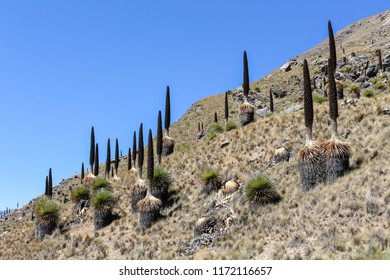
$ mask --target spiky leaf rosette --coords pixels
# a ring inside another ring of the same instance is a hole
[[[246,100],[244,103],[239,105],[239,114],[240,122],[241,126],[244,126],[254,121],[254,117],[255,107],[248,102]]]
[[[135,184],[131,186],[130,192],[131,198],[131,208],[134,213],[138,212],[138,210],[137,203],[145,197],[147,193],[147,187],[144,180],[140,179],[139,178]]]
[[[174,151],[175,142],[174,139],[168,136],[164,137],[163,141],[162,156],[167,156],[173,153]]]
[[[99,150],[98,143],[96,143],[95,152],[95,157],[94,155],[95,160],[94,173],[95,176],[98,176],[99,172]]]
[[[162,122],[161,111],[158,112],[157,130],[156,148],[156,152],[158,157],[158,163],[160,166],[161,162],[162,148],[163,135],[162,126]]]
[[[170,90],[169,86],[167,86],[166,93],[165,114],[165,119],[164,126],[166,130],[167,134],[167,136],[169,136],[170,120]]]
[[[140,125],[138,137],[139,137],[138,142],[138,177],[141,178],[142,178],[142,169],[144,161],[144,149],[143,132],[143,124],[141,123]]]
[[[219,172],[219,170],[213,167],[206,167],[203,171],[203,172],[201,176],[201,180],[203,181],[203,187],[202,192],[206,194],[209,194],[214,191],[218,191],[221,186],[221,178]]]
[[[57,203],[45,196],[38,200],[35,205],[34,211],[36,219],[36,230],[35,232],[37,239],[42,240],[45,235],[50,235],[54,230],[57,226],[59,220],[59,216],[60,208]]]
[[[117,201],[116,197],[108,190],[104,189],[102,189],[95,194],[92,200],[92,205],[95,211],[94,210],[94,214],[93,221],[95,230],[97,230],[106,226],[110,224],[112,220],[112,210],[115,205]]]
[[[227,92],[225,92],[225,97],[224,108],[224,112],[226,123],[228,120],[229,115],[228,100],[228,96]]]
[[[244,51],[243,60],[243,70],[244,68],[243,75],[243,92],[246,99],[248,98],[249,92],[249,75],[248,66],[247,55],[246,51]]]
[[[119,147],[118,138],[116,138],[115,149],[115,162],[114,166],[115,170],[115,174],[116,176],[118,172],[119,162]]]
[[[159,213],[162,206],[162,204],[161,200],[157,198],[150,194],[144,198],[137,203],[137,206],[140,213],[140,224],[142,228],[147,228],[151,227],[153,222],[159,217]]]
[[[164,206],[167,200],[168,200],[169,192],[169,186],[171,185],[172,181],[172,177],[170,173],[163,168],[159,166],[154,169],[153,180],[151,191],[151,194],[162,201],[162,202]]]
[[[305,145],[298,153],[297,157],[298,163],[298,167],[300,174],[301,188],[303,191],[307,191],[315,187],[316,185],[325,181],[325,163],[323,154],[319,144],[321,142],[315,142],[310,145]]]
[[[337,127],[338,109],[337,96],[336,85],[334,77],[334,72],[330,67],[329,72],[329,99],[328,97],[329,103],[329,110],[330,116],[332,123],[332,127],[331,131],[333,140],[337,139]],[[329,58],[328,63],[331,63],[331,60]]]
[[[85,200],[89,200],[90,196],[89,188],[88,187],[84,185],[81,185],[77,187],[71,192],[71,198],[74,203],[78,203],[81,201]]]
[[[256,206],[260,206],[265,205],[271,203],[275,203],[279,202],[282,198],[275,188],[274,182],[268,177],[264,175],[257,173],[250,178],[246,184],[244,189],[245,195],[247,199],[252,205]]]
[[[152,133],[151,129],[149,129],[148,138],[148,152],[147,157],[148,155],[147,162],[147,178],[149,182],[149,186],[152,186],[153,177],[154,167],[154,159],[153,140]]]
[[[305,58],[303,65],[303,73],[304,95],[304,110],[305,122],[305,126],[307,130],[307,139],[306,141],[308,145],[312,140],[312,136],[313,114],[313,103],[311,85],[310,75],[307,61]]]
[[[330,69],[334,72],[336,68],[337,63],[336,52],[335,40],[333,30],[330,19],[328,22],[329,46],[330,56],[331,63],[327,65],[329,65],[329,69]]]
[[[320,145],[321,151],[323,155],[325,163],[325,169],[326,179],[325,179],[327,183],[332,183],[338,178],[342,176],[349,168],[349,159],[351,155],[351,148],[349,144],[336,139],[336,141],[330,140],[322,141]]]
[[[89,161],[90,167],[91,172],[93,172],[93,166],[95,159],[94,157],[95,153],[95,138],[94,129],[93,125],[91,129],[90,144],[90,157]]]
[[[95,192],[96,192],[102,189],[111,190],[111,184],[106,178],[102,177],[97,177],[91,185],[92,191]]]

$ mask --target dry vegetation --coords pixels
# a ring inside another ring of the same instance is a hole
[[[390,117],[380,113],[390,105],[390,85],[386,84],[382,92],[371,97],[363,96],[352,105],[339,104],[339,135],[349,130],[347,140],[352,146],[351,170],[332,184],[321,184],[309,192],[301,192],[296,156],[304,143],[305,137],[303,110],[287,114],[280,109],[302,101],[302,90],[287,96],[283,101],[275,100],[276,113],[264,118],[257,118],[254,123],[219,134],[213,139],[206,137],[196,141],[197,123],[204,122],[206,135],[212,125],[216,104],[221,104],[216,112],[223,117],[224,94],[213,96],[196,102],[185,115],[170,128],[170,135],[176,140],[175,153],[162,159],[162,166],[172,174],[171,197],[158,220],[149,229],[141,230],[139,224],[139,214],[132,213],[130,190],[137,180],[135,173],[128,173],[126,156],[121,158],[118,175],[123,181],[113,186],[113,191],[119,201],[113,211],[116,219],[108,226],[96,232],[93,227],[93,212],[90,208],[85,216],[74,218],[73,205],[70,199],[72,189],[78,186],[80,179],[76,176],[61,187],[53,189],[53,199],[61,204],[60,228],[40,242],[35,239],[34,223],[31,219],[31,212],[34,201],[11,214],[8,220],[0,223],[0,259],[390,259],[390,253]],[[202,191],[201,173],[208,166],[216,166],[222,175],[228,172],[228,177],[236,176],[242,187],[224,203],[234,210],[236,217],[224,234],[215,238],[209,246],[200,246],[194,255],[183,255],[181,251],[195,240],[194,227],[199,218],[211,215],[225,217],[228,209],[217,211],[212,206],[216,197],[223,199],[220,194],[204,195]],[[245,199],[243,189],[246,181],[254,172],[261,172],[270,177],[282,199],[279,203],[254,208]],[[278,70],[261,80],[252,84],[251,88],[259,87],[262,98],[267,103],[269,85],[278,79],[291,91],[300,87],[300,82],[291,77],[301,77],[301,68],[297,66],[287,73],[282,73]],[[328,139],[330,135],[330,126],[327,101],[322,104],[314,104],[313,138]],[[276,149],[283,146],[292,152],[289,162],[270,163]],[[237,91],[229,95],[230,115],[229,120],[238,124],[238,101],[233,98]],[[227,140],[231,143],[221,149],[221,143]],[[100,174],[104,174],[104,166],[100,165]],[[311,72],[316,67],[311,64]]]

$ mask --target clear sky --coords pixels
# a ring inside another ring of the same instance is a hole
[[[105,160],[107,138],[113,144],[117,137],[124,155],[131,144],[133,131],[138,129],[140,123],[144,122],[144,136],[150,127],[155,135],[158,110],[164,110],[166,85],[170,85],[171,93],[172,122],[177,121],[194,102],[204,97],[234,89],[242,83],[242,54],[245,49],[248,54],[250,81],[256,80],[327,38],[327,20],[331,20],[335,32],[358,20],[389,9],[390,1],[337,1],[333,0],[321,1],[199,0],[129,1],[119,0],[103,1],[55,0],[0,0],[0,210],[23,205],[44,192],[44,180],[51,166],[54,184],[79,172],[83,161],[88,167],[90,132],[91,125],[95,127],[96,140],[99,144],[101,162]]]

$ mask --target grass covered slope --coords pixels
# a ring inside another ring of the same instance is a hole
[[[308,192],[301,191],[296,155],[305,143],[305,130],[303,110],[287,113],[283,111],[293,105],[303,104],[300,59],[290,72],[275,71],[266,77],[251,84],[251,96],[268,105],[269,88],[276,85],[287,92],[287,96],[275,99],[275,112],[262,118],[255,117],[255,122],[239,128],[238,112],[240,88],[229,93],[229,121],[237,124],[237,128],[208,137],[208,133],[212,129],[215,111],[220,117],[219,124],[224,125],[224,94],[216,95],[197,101],[179,121],[170,127],[170,135],[176,141],[174,154],[162,158],[161,166],[171,174],[172,181],[168,190],[169,195],[160,216],[150,228],[140,229],[139,214],[131,212],[131,189],[137,182],[137,174],[127,171],[127,156],[121,158],[118,172],[121,182],[111,184],[110,189],[117,200],[112,210],[113,221],[106,227],[95,231],[93,224],[93,206],[86,206],[84,213],[75,213],[72,193],[80,184],[79,175],[69,178],[53,189],[52,199],[60,204],[59,226],[52,234],[39,241],[35,238],[34,221],[30,218],[36,198],[24,207],[15,211],[0,222],[0,259],[372,259],[390,259],[390,143],[390,107],[390,86],[388,74],[379,74],[371,81],[368,89],[359,88],[363,93],[370,89],[373,94],[363,94],[351,103],[346,104],[356,84],[346,79],[344,83],[345,100],[339,102],[338,130],[340,139],[351,144],[350,171],[331,184],[320,184]],[[273,203],[255,207],[248,200],[245,194],[246,182],[256,173],[264,174],[273,182],[272,187],[281,198]],[[226,195],[217,190],[207,195],[203,192],[202,172],[209,167],[216,167],[223,180],[234,178],[240,185],[237,191]],[[327,102],[314,102],[313,137],[317,139],[330,139],[330,123]],[[319,73],[318,57],[308,56],[310,73]],[[359,49],[357,42],[353,41],[354,51],[376,61],[372,50]],[[288,161],[279,162],[274,159],[281,147],[291,155]],[[196,140],[198,122],[204,124],[205,137]],[[209,231],[195,230],[198,221],[208,221]],[[389,55],[390,50],[379,40],[383,52],[383,56]],[[105,168],[102,163],[98,174],[104,174]],[[313,94],[315,99],[321,92],[315,88]],[[321,53],[321,44],[316,54]]]

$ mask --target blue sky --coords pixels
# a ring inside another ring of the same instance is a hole
[[[281,65],[286,61],[307,50],[327,38],[327,20],[331,19],[335,32],[358,20],[390,8],[388,1],[289,1],[212,1],[208,0],[186,1],[173,0],[157,1],[84,1],[0,0],[0,210],[10,207],[14,208],[18,202],[21,206],[44,192],[44,181],[49,169],[53,169],[54,184],[79,172],[83,161],[88,167],[90,132],[91,125],[95,127],[96,140],[99,144],[101,163],[105,158],[107,137],[114,143],[116,137],[124,154],[131,144],[133,131],[143,122],[145,136],[150,127],[155,134],[158,110],[164,110],[165,90],[168,84],[171,90],[172,122],[177,121],[193,103],[202,98],[236,88],[242,83],[242,53],[247,50],[251,82],[257,80]]]

